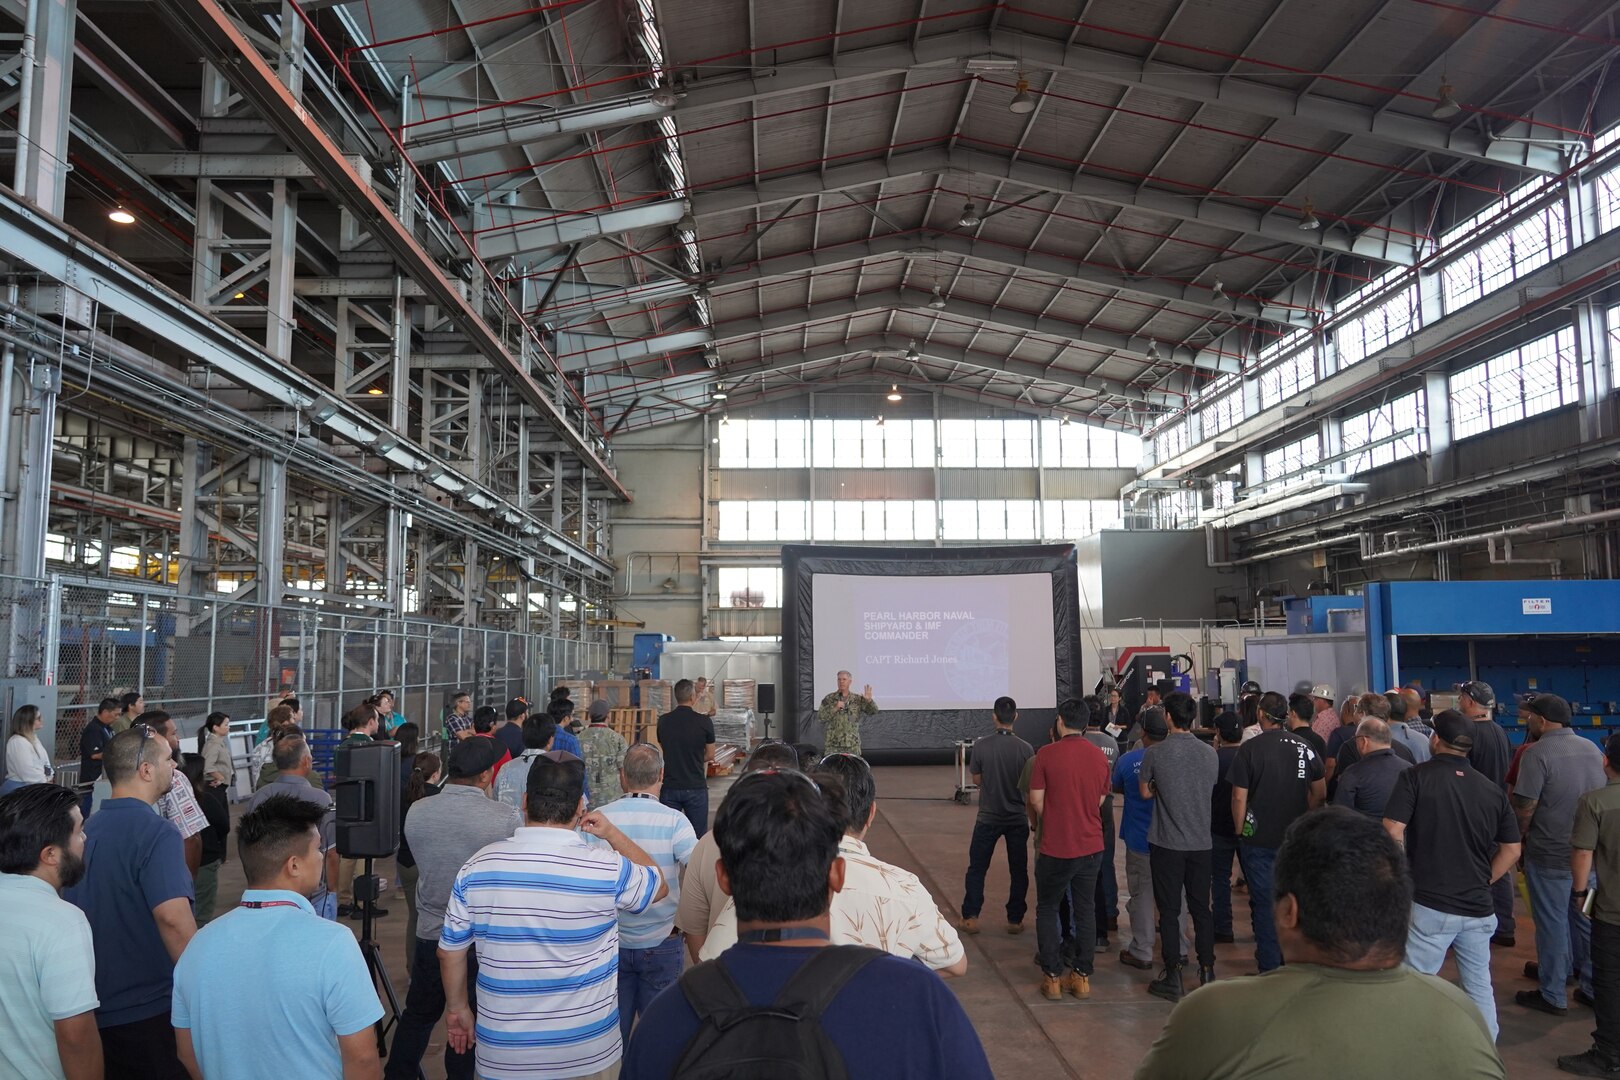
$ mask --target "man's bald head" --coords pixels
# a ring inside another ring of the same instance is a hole
[[[1359,722],[1356,731],[1356,738],[1366,738],[1369,743],[1369,749],[1378,749],[1391,747],[1392,738],[1389,726],[1385,721],[1374,717],[1367,717]]]

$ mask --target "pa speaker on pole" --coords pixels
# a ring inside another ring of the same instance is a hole
[[[338,852],[345,858],[386,857],[396,851],[400,829],[400,747],[397,743],[386,742],[337,747],[334,756],[334,789]]]

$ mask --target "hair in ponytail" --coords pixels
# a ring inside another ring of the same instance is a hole
[[[412,803],[425,795],[429,779],[441,769],[440,757],[430,751],[416,754],[412,771],[405,788],[405,798]]]

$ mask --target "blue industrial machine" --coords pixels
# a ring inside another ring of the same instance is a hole
[[[632,650],[632,668],[649,672],[648,677],[654,679],[661,679],[660,668],[661,658],[666,645],[675,640],[673,636],[661,633],[648,632],[634,634]]]
[[[1388,688],[1416,680],[1433,693],[1443,694],[1462,681],[1478,678],[1491,685],[1503,710],[1499,717],[1517,743],[1526,734],[1516,718],[1516,699],[1551,692],[1571,702],[1576,730],[1599,742],[1620,727],[1620,580],[1573,581],[1376,582],[1366,585],[1365,612],[1370,687]]]

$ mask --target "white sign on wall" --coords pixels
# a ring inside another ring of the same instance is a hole
[[[1522,598],[1522,614],[1527,615],[1552,615],[1552,602],[1550,598]]]

